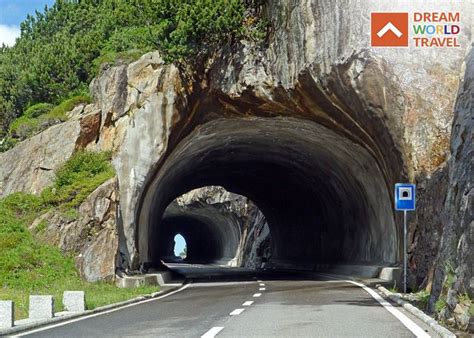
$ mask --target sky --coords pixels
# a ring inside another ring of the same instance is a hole
[[[13,45],[15,43],[15,39],[19,36],[20,32],[19,26],[22,21],[26,18],[27,14],[34,14],[35,10],[42,11],[45,5],[51,6],[54,2],[54,0],[0,0],[0,46],[3,43],[9,46]]]
[[[174,250],[175,256],[179,256],[179,255],[183,250],[186,245],[186,244],[185,240],[183,236],[179,234],[178,234],[174,237],[175,245]]]

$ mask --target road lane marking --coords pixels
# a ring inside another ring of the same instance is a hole
[[[259,287],[259,291],[264,291],[267,289],[265,287],[261,287],[260,289]]]
[[[162,299],[182,291],[191,286],[191,283],[183,285],[181,288],[166,294],[158,297],[136,302],[136,303],[129,304],[112,309],[77,318],[65,321],[57,324],[49,325],[36,329],[22,332],[18,334],[14,334],[14,336],[19,337],[32,334],[59,327],[80,321],[87,319],[96,317],[114,312],[131,307],[158,300]]]
[[[253,304],[255,302],[253,301],[246,301],[241,305],[244,306],[249,306]]]
[[[201,338],[211,338],[215,337],[218,333],[224,329],[224,327],[214,327],[209,330],[203,335],[202,334]]]
[[[233,310],[230,314],[231,316],[235,316],[240,314],[246,309],[242,308],[237,309]]]
[[[258,283],[261,283],[263,281],[261,280],[257,280]]]
[[[260,283],[259,286],[263,286],[262,287],[266,285],[264,283]]]
[[[261,295],[261,293],[256,293],[252,296],[255,297],[260,297]]]
[[[414,334],[418,337],[430,337],[425,331],[414,322],[405,315],[398,310],[390,303],[370,288],[360,283],[352,281],[346,280],[346,282],[356,285],[364,289],[370,295],[376,300],[388,311],[394,316],[406,327]]]

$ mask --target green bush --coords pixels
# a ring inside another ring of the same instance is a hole
[[[126,0],[101,1],[91,0],[78,1],[58,0],[52,6],[27,18],[20,26],[21,35],[14,47],[0,47],[0,137],[3,137],[11,122],[22,115],[30,105],[39,102],[57,104],[79,89],[86,87],[96,74],[101,62],[113,63],[117,60],[127,62],[136,58],[136,54],[159,49],[167,61],[198,60],[195,56],[209,54],[218,47],[241,38],[264,39],[267,23],[254,14],[263,1],[237,0]],[[37,118],[34,113],[30,118]]]
[[[18,140],[15,139],[11,137],[8,136],[0,140],[0,153],[3,152],[10,150],[12,148],[17,144]]]
[[[430,293],[425,290],[421,290],[423,291],[419,291],[416,295],[417,299],[417,301],[422,309],[426,308],[427,305],[430,297]]]
[[[111,154],[107,152],[98,153],[83,151],[79,151],[72,156],[57,172],[55,182],[53,186],[45,189],[41,195],[44,205],[59,206],[64,209],[77,207],[94,189],[115,175],[114,169],[110,163]]]
[[[54,107],[52,104],[46,103],[39,103],[29,107],[24,113],[23,116],[25,117],[32,118],[36,118],[44,114],[49,112]]]
[[[86,95],[77,95],[63,101],[48,112],[44,117],[49,120],[56,119],[63,121],[67,120],[67,116],[66,113],[72,110],[76,106],[83,104],[87,104],[91,102],[90,96]]]
[[[445,298],[444,297],[440,297],[436,302],[435,305],[435,309],[437,313],[439,313],[444,309],[446,308],[447,304],[447,302]]]
[[[32,136],[42,131],[53,124],[60,122],[66,121],[68,117],[66,113],[72,110],[76,106],[80,104],[86,104],[91,102],[91,98],[87,95],[81,94],[82,95],[77,95],[65,100],[56,106],[44,103],[37,104],[32,106],[25,111],[24,115],[14,120],[9,129],[9,135],[17,139],[23,140]]]

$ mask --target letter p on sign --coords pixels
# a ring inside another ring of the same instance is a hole
[[[371,46],[376,47],[408,47],[408,13],[400,13],[382,12],[380,13],[371,13]]]

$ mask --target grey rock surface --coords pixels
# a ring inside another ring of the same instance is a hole
[[[79,207],[77,214],[73,217],[66,215],[59,210],[53,210],[41,216],[33,222],[30,228],[34,231],[40,223],[46,223],[46,227],[37,234],[39,238],[48,243],[59,247],[63,252],[76,255],[76,264],[83,279],[91,282],[99,280],[113,280],[115,275],[115,268],[118,243],[118,235],[116,226],[117,194],[117,183],[115,177],[105,182],[94,191],[87,198]]]
[[[39,134],[20,143],[12,149],[4,153],[0,153],[0,198],[12,193],[20,191],[38,194],[47,186],[51,184],[54,178],[54,171],[60,167],[71,155],[75,149],[75,140],[78,136],[80,131],[79,121],[73,120],[54,126]]]
[[[474,290],[472,286],[474,258],[474,193],[472,185],[474,176],[473,172],[474,150],[473,136],[474,124],[473,116],[474,106],[474,49],[472,49],[466,60],[466,70],[464,79],[459,89],[455,107],[455,116],[453,124],[451,142],[451,157],[449,161],[449,180],[448,191],[444,207],[446,219],[435,271],[430,301],[430,309],[433,310],[435,301],[440,297],[445,298],[448,305],[444,314],[447,319],[454,317],[454,321],[459,328],[466,330],[469,324],[469,304],[464,304],[459,297],[465,293],[469,295],[471,300],[474,299]]]

